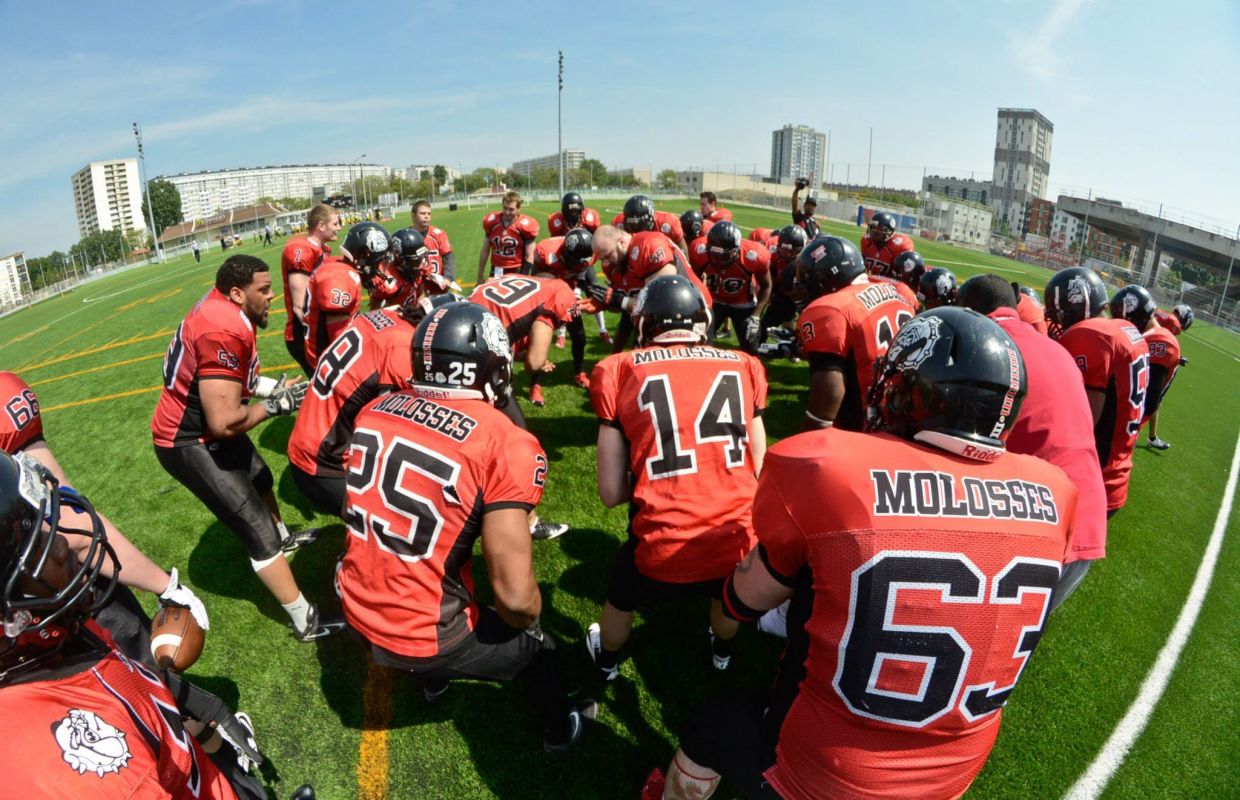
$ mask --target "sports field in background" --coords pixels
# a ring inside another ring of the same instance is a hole
[[[19,373],[40,396],[47,440],[77,487],[158,563],[177,568],[208,606],[212,623],[203,657],[189,673],[193,680],[251,714],[267,761],[263,774],[275,797],[286,797],[302,782],[314,783],[321,798],[636,798],[649,768],[669,761],[680,725],[695,708],[730,687],[763,688],[774,674],[781,642],[743,629],[729,673],[710,668],[704,603],[680,603],[638,620],[617,681],[600,688],[581,643],[586,626],[600,614],[610,557],[625,535],[626,511],[603,508],[595,493],[594,449],[597,427],[585,393],[571,384],[567,349],[551,351],[560,368],[543,383],[548,405],[538,410],[525,403],[529,378],[518,372],[516,394],[552,462],[541,513],[575,528],[559,540],[535,544],[535,566],[544,597],[543,625],[560,640],[569,685],[600,697],[600,721],[580,748],[560,757],[544,754],[518,685],[457,684],[432,707],[410,677],[369,668],[362,646],[344,635],[311,645],[292,639],[283,612],[252,573],[240,542],[156,464],[148,425],[158,394],[162,354],[177,323],[211,284],[224,254],[213,246],[198,265],[188,256],[110,276],[0,320],[0,367]],[[1086,768],[1129,706],[1180,612],[1214,524],[1240,426],[1240,337],[1198,323],[1179,340],[1190,365],[1180,373],[1163,407],[1159,434],[1174,446],[1161,453],[1138,446],[1128,504],[1111,523],[1107,559],[1096,564],[1078,593],[1056,614],[1009,704],[997,746],[969,798],[1060,797]],[[1222,797],[1240,794],[1240,645],[1235,622],[1240,615],[1240,509],[1232,513],[1211,592],[1162,702],[1105,795],[1110,798]],[[295,574],[310,600],[337,608],[330,576],[344,537],[343,524],[314,512],[293,487],[283,450],[294,421],[285,417],[264,423],[250,434],[277,476],[277,492],[290,527],[329,526],[328,535],[292,559]],[[989,270],[1042,290],[1050,273],[1032,266],[927,241],[918,247],[930,265],[948,266],[961,278]],[[797,432],[807,367],[780,361],[767,365],[771,385],[767,429],[772,441]],[[472,283],[482,242],[481,209],[436,210],[434,223],[448,231],[457,254],[458,281]],[[258,336],[264,374],[295,370],[281,340],[286,312],[278,292],[268,328]],[[788,213],[735,208],[738,225],[776,228],[788,223]],[[248,242],[237,251],[266,258],[278,285],[282,238],[269,248]],[[589,319],[587,369],[606,354]],[[828,222],[826,231],[857,240],[860,228]],[[606,222],[619,208],[619,200],[595,203]],[[550,203],[525,208],[545,225]],[[697,204],[688,199],[660,207],[678,213]],[[477,569],[478,583],[487,597],[485,570]],[[388,228],[408,225],[407,209]]]

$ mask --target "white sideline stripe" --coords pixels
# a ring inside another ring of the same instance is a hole
[[[1231,514],[1240,466],[1240,435],[1238,435],[1228,480],[1213,530],[1186,601],[1168,639],[1142,684],[1137,697],[1092,763],[1065,795],[1063,800],[1095,800],[1100,796],[1136,741],[1141,735],[1164,692],[1194,626],[1210,586],[1226,528]]]

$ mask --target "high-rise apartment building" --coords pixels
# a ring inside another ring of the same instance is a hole
[[[101,231],[118,230],[124,232],[146,229],[142,208],[142,186],[136,157],[90,163],[72,176],[71,181],[80,236],[85,237]]]
[[[544,156],[513,162],[510,171],[518,175],[526,175],[536,169],[558,169],[558,154],[553,154]],[[579,169],[586,158],[586,151],[578,149],[565,149],[563,153],[565,171]]]
[[[807,126],[787,124],[781,128],[772,132],[770,177],[777,182],[789,182],[798,177],[811,178],[811,186],[816,186],[825,180],[826,135]]]
[[[29,278],[23,252],[18,252],[0,258],[0,309],[7,309],[22,302],[29,284]]]
[[[356,194],[359,203],[363,200],[362,178],[378,177],[387,180],[391,174],[390,167],[374,164],[318,164],[310,165],[274,166],[190,173],[159,177],[176,186],[181,196],[183,218],[188,221],[205,220],[218,212],[256,204],[260,198],[311,198],[315,189],[322,189],[327,196],[339,193]]]
[[[1053,124],[1036,110],[1000,108],[998,112],[998,120],[990,202],[994,213],[994,224],[1001,227],[1005,224],[1014,235],[1019,234],[1025,220],[1029,200],[1034,197],[1046,198],[1052,151]]]

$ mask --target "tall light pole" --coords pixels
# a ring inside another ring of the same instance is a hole
[[[360,172],[360,164],[357,163],[366,156],[365,152],[353,160],[350,164],[350,171],[351,189],[353,193],[353,205],[356,210],[357,206],[357,183],[353,179],[353,166],[358,164]]]
[[[564,154],[562,142],[562,100],[564,65],[564,59],[562,50],[558,50],[558,81],[557,104],[558,148],[559,184],[559,193],[562,198],[565,190],[564,175]]]
[[[165,261],[155,224],[150,195],[150,188],[145,179],[145,169],[144,150],[140,127],[138,123],[134,122],[133,127],[134,134],[136,139],[141,171],[140,179],[145,189],[147,211],[152,239],[156,252],[157,261],[161,263]]]

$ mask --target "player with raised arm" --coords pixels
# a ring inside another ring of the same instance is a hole
[[[810,182],[805,178],[797,178],[791,198],[791,210],[793,223],[804,230],[809,240],[817,238],[821,230],[815,216],[817,207],[817,200],[812,196],[806,197],[802,205],[800,198],[800,192],[808,188]]]
[[[412,345],[413,378],[409,388],[373,401],[358,414],[349,452],[346,550],[338,571],[338,585],[348,623],[365,639],[374,663],[422,676],[428,701],[442,695],[451,680],[522,680],[542,729],[545,750],[565,751],[579,741],[596,708],[592,699],[571,705],[564,688],[554,636],[541,629],[542,599],[534,574],[527,518],[541,499],[549,462],[534,436],[516,426],[493,405],[510,395],[511,348],[499,319],[473,303],[452,303],[434,310],[416,329]],[[494,607],[477,603],[472,576],[473,547],[479,539],[494,599]]]
[[[737,625],[722,615],[721,583],[753,544],[750,505],[767,444],[762,416],[766,401],[767,382],[761,362],[747,354],[705,346],[709,315],[699,291],[688,279],[674,275],[654,278],[641,290],[634,311],[638,349],[610,356],[595,367],[591,380],[591,398],[600,423],[598,438],[598,493],[606,507],[630,503],[629,537],[613,559],[601,621],[590,626],[586,639],[591,657],[606,681],[616,678],[621,646],[629,639],[634,610],[685,597],[704,596],[711,600],[709,633],[715,669],[728,669]]]
[[[502,212],[490,212],[483,218],[484,244],[479,256],[476,284],[482,284],[487,278],[488,259],[491,266],[490,277],[499,277],[521,271],[527,272],[532,261],[536,240],[539,234],[539,225],[536,220],[520,212],[523,202],[520,194],[510,190],[502,198]]]
[[[769,249],[765,245],[743,239],[740,229],[733,222],[724,220],[716,223],[705,236],[694,241],[688,257],[695,271],[704,278],[712,293],[711,324],[706,341],[712,345],[721,325],[728,321],[734,323],[742,349],[749,353],[755,353],[759,342],[761,316],[772,293],[771,257]]]
[[[163,469],[183,485],[241,539],[256,574],[289,615],[296,639],[310,641],[341,630],[344,623],[319,617],[318,610],[300,591],[284,555],[317,538],[318,530],[289,533],[280,516],[272,474],[246,433],[270,417],[295,413],[309,384],[302,382],[290,385],[259,377],[259,358],[254,327],[266,328],[273,291],[267,264],[251,255],[236,255],[226,259],[217,272],[214,288],[198,301],[178,327],[165,354],[162,391],[151,422],[156,457]],[[265,395],[263,402],[251,404],[249,400]]]
[[[1149,291],[1138,285],[1130,285],[1122,288],[1111,298],[1110,313],[1113,319],[1125,319],[1133,324],[1142,334],[1149,349],[1150,371],[1142,423],[1149,426],[1147,445],[1156,450],[1168,450],[1171,445],[1157,436],[1158,421],[1161,404],[1180,367],[1184,364],[1176,335],[1156,321],[1157,306]]]
[[[860,247],[866,270],[872,275],[884,275],[891,274],[893,261],[902,253],[915,250],[914,243],[910,236],[898,233],[895,215],[888,212],[879,211],[874,213],[868,224],[867,231],[861,238]]]
[[[1041,637],[1074,524],[1077,491],[1060,469],[1035,457],[1005,452],[1004,441],[1019,411],[1027,380],[1018,348],[994,322],[966,309],[940,308],[918,316],[901,328],[888,349],[868,401],[868,434],[830,428],[791,436],[772,447],[766,457],[752,510],[758,543],[724,585],[725,610],[744,622],[790,598],[789,641],[769,694],[738,693],[716,699],[688,720],[666,776],[653,772],[642,797],[706,800],[724,779],[741,797],[796,799],[878,797],[947,800],[963,795],[990,755],[1006,705]]]
[[[1106,487],[1108,516],[1115,514],[1126,502],[1134,448],[1143,418],[1150,377],[1149,347],[1138,329],[1125,319],[1110,319],[1104,316],[1108,303],[1105,287],[1097,274],[1086,267],[1073,267],[1058,271],[1048,283],[1044,293],[1046,318],[1050,333],[1073,357],[1084,378],[1092,416],[1095,441]]]
[[[331,252],[329,243],[336,240],[341,224],[340,215],[332,206],[320,203],[312,207],[307,214],[307,235],[294,237],[287,242],[282,254],[281,262],[286,320],[284,339],[289,353],[308,376],[312,369],[305,356],[305,342],[308,331],[304,317],[307,287],[311,275]]]
[[[798,320],[800,350],[809,363],[810,379],[805,424],[806,429],[836,426],[856,432],[862,428],[865,398],[873,382],[876,360],[884,354],[899,328],[917,311],[892,283],[872,282],[867,276],[860,254],[850,242],[835,236],[821,236],[804,246],[797,261],[798,280],[805,289],[808,303]]]

